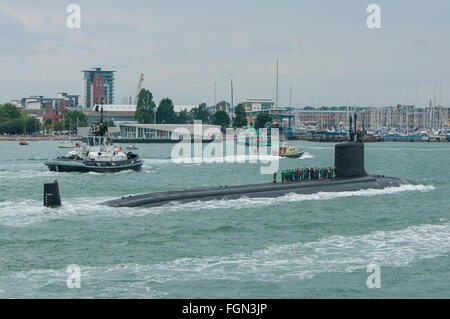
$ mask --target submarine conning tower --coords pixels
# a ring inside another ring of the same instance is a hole
[[[364,165],[364,145],[362,133],[357,131],[357,115],[355,111],[354,118],[354,129],[352,126],[352,116],[349,117],[349,142],[340,143],[335,145],[335,157],[336,177],[340,178],[347,177],[356,177],[367,176]]]

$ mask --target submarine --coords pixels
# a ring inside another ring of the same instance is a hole
[[[187,190],[158,192],[124,197],[102,203],[111,207],[152,207],[161,206],[172,202],[183,203],[198,201],[237,199],[242,197],[255,198],[273,198],[292,193],[299,194],[312,194],[320,192],[333,192],[356,191],[370,189],[380,189],[411,184],[408,180],[380,175],[370,175],[366,172],[364,164],[364,149],[363,132],[356,130],[357,113],[354,113],[354,130],[352,126],[352,117],[350,117],[349,141],[335,145],[335,176],[330,179],[311,180],[277,183],[275,178],[274,182],[270,183],[253,184],[233,186],[223,186],[211,188],[191,189]]]

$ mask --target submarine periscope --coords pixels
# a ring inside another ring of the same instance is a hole
[[[317,179],[278,183],[267,183],[209,188],[193,189],[178,191],[169,191],[130,196],[101,203],[113,207],[152,207],[161,206],[172,202],[185,203],[196,201],[203,201],[227,199],[237,199],[244,196],[251,198],[273,198],[292,193],[301,194],[312,194],[320,192],[333,192],[356,191],[370,189],[381,189],[389,187],[397,187],[403,185],[412,184],[409,180],[381,175],[370,175],[366,172],[365,167],[363,132],[357,130],[357,114],[354,113],[354,129],[352,125],[352,117],[350,117],[349,141],[335,145],[335,173],[333,177],[328,179]]]

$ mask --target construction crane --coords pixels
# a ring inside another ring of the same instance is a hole
[[[137,90],[136,96],[135,99],[135,104],[137,104],[138,97],[140,92],[142,88],[142,84],[144,79],[144,75],[145,74],[141,73],[139,79]]]

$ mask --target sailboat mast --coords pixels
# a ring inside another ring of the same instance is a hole
[[[231,78],[231,99],[230,112],[230,116],[231,124],[233,124],[233,107],[234,103],[233,98],[233,81]]]
[[[278,109],[278,58],[276,61],[276,93],[275,108]]]
[[[292,105],[292,86],[290,86],[289,102],[289,107],[293,106]]]
[[[217,104],[216,93],[216,83],[214,80],[214,108],[215,108]]]

